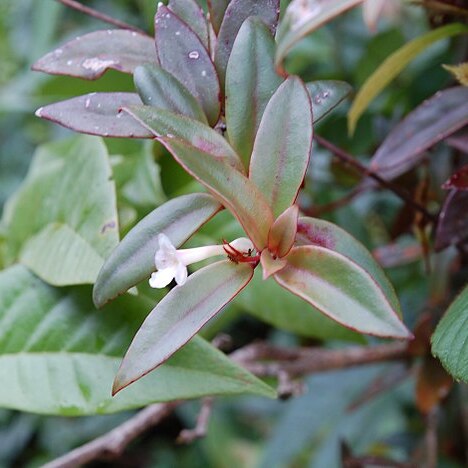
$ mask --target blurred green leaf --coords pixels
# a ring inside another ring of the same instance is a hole
[[[126,296],[105,309],[104,313],[94,310],[90,298],[90,289],[86,287],[59,290],[49,287],[21,266],[16,266],[0,273],[0,315],[4,324],[0,338],[0,376],[3,383],[0,389],[0,406],[32,412],[72,416],[110,413],[143,406],[156,402],[198,397],[213,394],[238,394],[251,393],[272,396],[273,391],[235,364],[197,336],[160,369],[112,399],[111,394],[112,381],[117,370],[123,351],[151,306],[151,302],[141,298]]]
[[[432,351],[435,356],[439,358],[446,369],[455,379],[468,382],[468,354],[466,351],[468,340],[468,287],[467,285],[449,307],[444,316],[438,325],[434,334],[431,339],[432,345]]]
[[[313,120],[314,124],[330,113],[334,109],[345,99],[350,95],[352,88],[348,83],[342,81],[332,80],[320,80],[306,83],[306,87],[311,99],[312,106]]]
[[[101,140],[89,137],[77,137],[44,145],[38,149],[27,178],[20,189],[6,205],[3,221],[6,227],[7,239],[7,258],[10,263],[18,260],[26,265],[47,282],[58,285],[93,283],[105,259],[118,242],[118,226],[115,188],[112,180],[108,152]]]
[[[429,47],[433,43],[439,40],[461,34],[468,34],[468,27],[461,24],[450,24],[429,32],[411,41],[388,57],[372,75],[367,80],[358,92],[349,112],[348,117],[348,125],[349,133],[353,134],[358,120],[369,104],[408,64],[418,55]]]
[[[266,106],[271,97],[283,80],[276,72],[274,68],[274,56],[275,44],[274,39],[270,31],[263,21],[255,16],[246,20],[241,27],[234,43],[227,67],[226,76],[226,120],[227,134],[231,144],[241,157],[246,168],[248,168],[256,134]]]

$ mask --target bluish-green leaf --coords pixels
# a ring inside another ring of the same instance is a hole
[[[197,35],[200,40],[204,45],[206,49],[209,49],[208,24],[203,12],[196,0],[169,0],[168,8],[171,10],[191,28]]]
[[[247,264],[236,264],[228,260],[224,260],[205,267],[190,275],[186,283],[171,290],[149,315],[139,330],[126,354],[116,377],[113,388],[114,394],[131,384],[162,364],[176,351],[189,341],[206,323],[219,312],[221,308],[235,296],[248,284],[253,274],[253,268]]]
[[[307,245],[293,248],[286,258],[288,263],[286,267],[275,274],[275,278],[281,286],[308,302],[328,316],[341,324],[359,332],[383,337],[404,338],[409,339],[412,335],[404,325],[376,282],[365,270],[341,254],[315,245]]]
[[[55,289],[45,284],[19,264],[0,273],[0,318],[2,325],[0,332],[0,407],[52,415],[73,416],[111,413],[145,406],[152,403],[217,394],[233,395],[251,393],[272,397],[273,391],[250,374],[235,365],[221,353],[197,336],[158,370],[115,397],[111,397],[112,382],[126,347],[153,304],[148,299],[126,296],[101,311],[95,310],[90,299],[91,291],[89,287]]]
[[[129,289],[150,276],[155,269],[154,256],[158,246],[157,235],[163,232],[177,248],[182,244],[207,221],[221,209],[221,205],[208,194],[191,194],[172,199],[155,210],[140,221],[126,236],[112,253],[101,270],[94,286],[93,297],[96,306],[100,307],[113,298],[124,293]]]
[[[210,14],[210,20],[213,27],[215,33],[218,34],[219,30],[225,14],[225,12],[230,1],[231,0],[207,0],[208,9]]]
[[[157,53],[161,67],[171,73],[187,88],[200,103],[211,125],[216,124],[220,111],[220,86],[216,70],[207,50],[194,31],[173,12],[163,5],[158,8],[155,21],[155,32]]]
[[[177,80],[174,76],[159,66],[151,65],[137,67],[134,74],[135,85],[142,101],[146,105],[169,110],[179,114],[193,118],[207,124],[207,119],[200,104],[184,85]]]
[[[266,107],[255,141],[250,166],[249,177],[261,190],[272,209],[275,218],[292,205],[296,199],[308,165],[311,150],[313,130],[312,125],[312,111],[309,95],[302,81],[296,77],[289,77],[277,90]]]
[[[7,232],[7,253],[10,262],[19,261],[25,264],[44,280],[55,285],[62,285],[93,283],[105,259],[118,242],[118,226],[115,187],[112,180],[109,159],[106,147],[100,139],[81,136],[41,146],[37,152],[28,176],[20,189],[7,205],[4,218]]]
[[[226,124],[229,141],[241,157],[246,168],[248,168],[255,138],[263,113],[268,102],[283,80],[276,72],[274,66],[274,59],[275,43],[271,32],[262,20],[255,16],[246,20],[239,31],[232,50],[227,67],[226,76]]]

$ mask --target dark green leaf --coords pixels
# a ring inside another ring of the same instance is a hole
[[[259,18],[253,17],[246,20],[239,31],[230,56],[226,73],[226,123],[229,140],[244,162],[246,168],[248,168],[255,138],[263,113],[268,102],[283,80],[276,72],[274,68],[274,56],[275,44],[273,36],[267,26]]]
[[[255,140],[250,166],[249,177],[260,189],[265,196],[272,209],[275,218],[292,205],[296,199],[308,165],[311,149],[313,131],[312,126],[312,110],[309,96],[301,80],[296,77],[289,77],[278,89],[269,102],[266,108]]]
[[[99,78],[109,69],[114,69],[126,73],[132,73],[137,66],[147,63],[156,63],[156,55],[154,43],[151,37],[127,30],[111,29],[104,31],[96,31],[74,39],[70,41],[41,58],[32,66],[33,70],[40,71],[51,74],[72,76],[91,80]]]
[[[193,30],[175,14],[162,4],[156,13],[155,27],[156,47],[160,65],[174,76],[189,90],[202,106],[210,124],[213,125],[217,122],[220,111],[220,87],[216,70],[207,50]]]
[[[215,33],[218,34],[223,19],[230,0],[207,0],[208,9],[210,14],[210,20],[213,27]]]
[[[157,234],[164,233],[177,248],[182,244],[207,221],[221,209],[221,205],[208,194],[190,194],[173,199],[156,209],[137,224],[126,236],[112,253],[101,270],[94,286],[93,297],[95,305],[100,307],[110,300],[123,293],[140,282],[150,277],[151,273],[155,271],[154,256],[158,246]]]
[[[468,382],[468,354],[467,350],[468,344],[468,285],[452,303],[438,325],[434,334],[431,339],[432,345],[432,351],[435,356],[439,358],[446,369],[456,379]]]
[[[203,11],[195,0],[169,0],[168,8],[171,10],[191,28],[196,34],[207,50],[209,49],[208,24],[203,12]]]

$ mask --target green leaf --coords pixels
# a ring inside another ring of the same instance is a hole
[[[440,91],[417,107],[401,122],[390,132],[371,160],[370,169],[387,179],[393,179],[414,167],[423,158],[423,152],[459,129],[468,124],[468,88],[461,86]]]
[[[200,104],[190,92],[170,73],[158,66],[146,65],[136,68],[134,75],[135,85],[142,101],[147,105],[169,110],[179,114],[187,116],[204,123],[208,123],[206,116]]]
[[[436,329],[434,334],[431,339],[432,345],[432,353],[439,358],[446,370],[456,379],[468,382],[468,287],[467,285],[449,307]]]
[[[226,76],[226,124],[229,140],[244,162],[246,168],[248,168],[255,138],[263,113],[268,102],[283,80],[276,72],[274,66],[274,56],[275,44],[274,39],[270,31],[263,21],[255,16],[246,20],[239,31],[232,50],[227,67]]]
[[[2,323],[0,334],[0,407],[45,414],[74,416],[111,413],[144,406],[156,402],[199,397],[214,394],[232,395],[248,393],[272,396],[273,391],[250,374],[235,365],[221,353],[197,336],[162,367],[112,399],[111,394],[112,382],[124,351],[152,304],[146,299],[129,296],[121,298],[102,312],[95,310],[91,303],[89,287],[56,289],[46,285],[22,266],[18,265],[0,273],[0,319]]]
[[[196,34],[207,50],[209,49],[208,24],[203,12],[203,11],[195,0],[169,0],[168,8],[171,10],[191,28]]]
[[[92,80],[99,78],[109,69],[114,69],[126,73],[132,73],[137,66],[147,63],[156,63],[156,56],[153,39],[151,37],[127,30],[111,29],[104,31],[98,31],[83,35],[70,41],[41,58],[32,66],[33,70],[56,75],[64,75]]]
[[[236,295],[246,286],[253,276],[253,268],[247,264],[236,264],[228,260],[224,260],[205,267],[190,275],[186,283],[171,290],[149,315],[137,333],[125,356],[114,383],[113,390],[114,394],[144,376],[167,360],[171,355],[185,344]]]
[[[348,83],[342,81],[332,80],[320,80],[306,83],[306,87],[311,99],[313,112],[313,122],[316,123],[331,112],[334,109],[345,99],[350,95],[352,88]]]
[[[55,285],[62,285],[93,283],[104,260],[118,243],[118,226],[115,189],[106,148],[100,139],[82,136],[42,146],[37,152],[28,176],[23,185],[7,205],[4,220],[7,230],[7,249],[10,262],[18,260],[25,264],[44,280]]]
[[[352,105],[348,115],[348,125],[349,133],[353,134],[358,121],[360,117],[367,108],[370,102],[420,53],[424,51],[433,43],[440,40],[457,35],[468,33],[468,27],[461,24],[450,24],[429,32],[411,41],[388,57],[380,66],[366,81],[359,91]]]
[[[224,159],[230,165],[244,172],[244,168],[238,155],[224,138],[217,132],[207,125],[188,117],[177,114],[168,110],[154,108],[149,106],[132,106],[125,110],[140,123],[157,137],[167,137],[171,138],[175,137],[193,146],[202,151],[208,152],[217,158]]]
[[[220,111],[220,86],[216,70],[207,50],[193,30],[173,12],[163,5],[158,8],[155,20],[156,24],[155,28],[156,46],[160,65],[178,79],[200,103],[211,125],[216,124]]]
[[[364,269],[379,285],[394,310],[401,316],[401,309],[400,304],[393,287],[382,268],[375,260],[370,252],[357,240],[346,231],[333,223],[320,219],[308,217],[300,217],[298,221],[296,240],[296,245],[317,245],[334,251],[347,257]]]
[[[280,67],[288,51],[300,40],[308,34],[322,26],[345,11],[363,2],[363,0],[293,0],[289,5],[279,26],[276,39],[277,43],[276,60],[276,65]]]
[[[222,87],[222,89],[224,85],[227,65],[234,42],[241,27],[245,20],[252,16],[257,16],[268,26],[272,33],[275,32],[279,14],[279,0],[232,0],[226,8],[223,20],[220,27],[215,54],[215,63],[219,76]]]
[[[294,203],[303,180],[308,165],[311,149],[313,131],[312,126],[312,110],[309,96],[301,80],[296,77],[289,77],[277,90],[267,105],[255,141],[250,166],[250,178],[260,189],[265,196],[272,209],[274,216],[277,217]]]
[[[378,285],[366,271],[346,257],[336,252],[314,245],[294,247],[287,257],[288,265],[274,276],[280,285],[308,302],[328,316],[345,326],[360,332],[383,337],[402,338],[408,339],[412,336],[401,321]]]
[[[257,267],[253,280],[234,300],[234,304],[239,306],[258,319],[275,327],[301,336],[315,338],[322,340],[338,340],[363,342],[362,336],[342,326],[299,298],[283,288],[272,278],[263,281],[261,270]]]
[[[97,136],[127,138],[150,138],[152,134],[133,119],[121,112],[123,106],[142,104],[137,94],[133,93],[91,93],[89,94],[58,102],[42,107],[36,111],[36,116],[53,122],[78,132]]]
[[[262,194],[255,185],[241,173],[229,165],[224,158],[220,158],[199,149],[175,138],[166,138],[161,141],[183,168],[210,190],[215,197],[236,217],[258,250],[262,250],[267,245],[268,233],[273,221],[271,210]]]
[[[230,1],[231,0],[207,0],[208,9],[210,14],[210,20],[213,27],[215,33],[218,34],[219,30],[225,14],[225,12]]]
[[[154,256],[158,246],[157,235],[162,232],[169,238],[174,246],[178,247],[183,243],[207,221],[221,209],[221,205],[208,194],[192,194],[175,198],[159,207],[139,222],[126,236],[112,253],[101,270],[95,284],[93,294],[94,302],[98,308],[115,297],[126,292],[130,288],[147,278],[155,271]]]

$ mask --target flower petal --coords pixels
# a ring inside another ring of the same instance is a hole
[[[167,269],[162,269],[152,273],[149,283],[150,287],[155,288],[163,288],[169,284],[175,276],[176,272],[175,268],[165,268]]]
[[[181,263],[179,263],[176,269],[175,274],[175,278],[176,282],[178,285],[182,285],[186,282],[188,274],[187,268]]]

